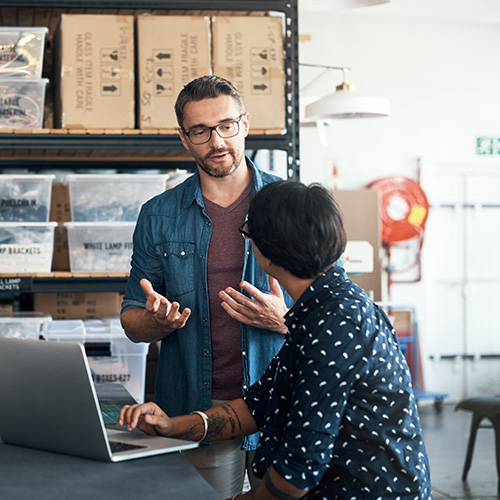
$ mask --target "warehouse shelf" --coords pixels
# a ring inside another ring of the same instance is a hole
[[[139,153],[143,150],[149,150],[149,156],[162,157],[168,157],[172,151],[184,151],[184,147],[177,134],[166,134],[155,132],[135,130],[110,133],[105,131],[101,134],[86,131],[62,130],[57,131],[46,129],[41,130],[8,132],[0,131],[0,155],[5,155],[5,151],[29,151],[31,157],[33,150],[47,151],[102,150],[117,150],[123,155],[130,155],[131,150]],[[286,150],[291,147],[290,140],[287,136],[273,135],[249,135],[246,140],[246,147],[251,150],[264,149],[272,150],[277,149]]]
[[[298,13],[297,0],[253,0],[249,1],[217,0],[208,2],[203,0],[45,0],[0,0],[0,25],[9,26],[16,25],[20,26],[41,25],[49,27],[49,35],[55,33],[61,13],[114,13],[135,14],[147,12],[162,14],[227,15],[235,12],[239,15],[263,15],[269,12],[278,13],[284,16],[285,35],[284,44],[286,116],[286,131],[267,135],[252,134],[247,137],[247,149],[254,151],[261,150],[281,150],[287,153],[287,178],[299,179],[299,118],[298,101],[294,96],[298,96]],[[182,144],[174,132],[130,130],[117,131],[111,130],[95,131],[51,129],[48,123],[49,128],[33,131],[16,130],[0,133],[0,158],[11,157],[22,159],[28,157],[33,164],[47,156],[72,156],[76,151],[81,156],[100,157],[104,160],[115,152],[120,156],[141,156],[141,152],[147,151],[147,156],[168,159],[170,151],[183,151]],[[52,50],[49,42],[48,52]]]
[[[4,273],[0,274],[0,292],[21,293],[56,292],[66,293],[101,292],[117,292],[124,293],[128,277],[128,273],[82,273],[60,272],[54,272],[52,273],[35,274],[15,273],[10,274]]]
[[[298,180],[300,166],[299,151],[298,54],[298,0],[176,0],[0,0],[0,26],[47,26],[49,30],[47,49],[49,55],[53,50],[52,37],[62,13],[115,14],[138,14],[148,12],[155,14],[226,15],[232,14],[254,16],[279,13],[284,19],[285,115],[286,130],[266,135],[252,131],[246,140],[246,148],[255,154],[260,150],[283,150],[287,156],[287,178]],[[52,116],[47,116],[42,130],[16,130],[0,131],[0,168],[21,169],[67,168],[74,170],[95,169],[137,170],[155,168],[171,169],[179,168],[194,169],[195,165],[174,131],[152,130],[68,130],[51,128]],[[6,280],[20,278],[24,293],[45,292],[89,292],[124,291],[127,275],[74,275],[70,273],[51,273],[46,275],[26,275],[22,276],[0,275],[0,284]],[[43,72],[51,77],[52,65],[45,60]]]

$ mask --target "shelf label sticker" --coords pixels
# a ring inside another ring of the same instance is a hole
[[[0,279],[0,292],[33,292],[33,282],[32,277],[4,277]]]

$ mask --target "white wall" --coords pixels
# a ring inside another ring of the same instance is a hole
[[[324,179],[324,160],[338,158],[346,160],[345,188],[357,188],[376,178],[393,174],[416,176],[416,158],[421,156],[445,162],[475,160],[475,137],[481,135],[500,135],[500,60],[497,55],[500,44],[500,25],[450,23],[400,18],[368,17],[357,10],[315,13],[300,11],[298,32],[311,35],[311,41],[300,42],[299,60],[303,62],[351,67],[350,78],[359,93],[387,97],[391,100],[392,116],[388,118],[332,121],[327,128],[328,146],[321,146],[316,128],[301,128],[301,179],[305,182]],[[321,96],[329,93],[341,82],[342,72],[334,71],[309,90],[308,94]],[[314,68],[300,68],[301,88],[321,72]]]
[[[476,137],[484,135],[500,138],[500,4],[481,0],[472,3],[484,14],[480,20],[466,12],[461,17],[459,11],[467,3],[444,0],[423,1],[429,10],[419,10],[418,15],[404,16],[404,6],[414,2],[407,0],[393,0],[392,11],[390,5],[343,11],[315,12],[305,10],[307,0],[301,0],[299,12],[299,34],[310,34],[312,40],[300,42],[299,61],[309,63],[351,67],[350,80],[360,94],[382,96],[391,99],[392,117],[386,118],[332,121],[326,128],[327,145],[322,145],[317,129],[313,127],[301,127],[301,181],[328,183],[328,170],[335,160],[340,167],[342,188],[359,189],[378,178],[397,174],[417,179],[419,159],[430,169],[435,165],[500,168],[500,153],[490,157],[476,155]],[[475,394],[474,390],[500,392],[500,377],[494,377],[497,383],[482,385],[478,378],[500,365],[500,360],[480,364],[473,361],[429,361],[429,356],[447,351],[443,344],[451,334],[443,335],[443,329],[454,328],[453,324],[437,322],[429,310],[429,297],[436,295],[436,276],[426,263],[433,262],[433,255],[424,258],[423,279],[420,283],[392,286],[390,299],[395,303],[410,304],[416,307],[424,366],[425,385],[427,389],[449,393],[452,400]],[[456,310],[450,317],[461,327],[463,323],[463,312],[455,289],[445,287],[444,292],[437,299],[448,312]],[[332,71],[329,76],[322,78],[301,97],[322,96],[331,92],[342,79],[342,72]],[[301,89],[319,75],[322,70],[302,67],[299,72]],[[430,191],[447,190],[446,181],[436,185],[427,185]],[[428,224],[432,224],[432,207]]]

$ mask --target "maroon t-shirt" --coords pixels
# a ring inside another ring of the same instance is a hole
[[[231,205],[227,207],[222,207],[204,198],[206,211],[212,222],[213,229],[208,251],[207,267],[212,349],[212,399],[228,400],[242,397],[242,384],[243,370],[242,361],[241,328],[240,323],[229,316],[222,307],[219,292],[230,286],[238,290],[242,277],[244,261],[245,241],[238,229],[244,222],[248,209],[251,190],[250,183],[237,200]]]

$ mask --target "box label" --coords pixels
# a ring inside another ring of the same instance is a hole
[[[212,23],[213,39],[213,67],[214,73],[231,81],[242,95],[247,110],[251,116],[251,130],[283,130],[285,126],[285,91],[282,19],[278,17],[267,17],[215,16]]]
[[[52,257],[52,252],[53,248],[52,244],[4,244],[0,246],[0,257],[2,257],[2,263],[0,266],[0,272],[50,272]]]
[[[175,100],[182,87],[197,77],[210,74],[211,68],[209,18],[201,16],[139,16],[137,24],[138,28],[138,56],[139,60],[140,128],[154,128],[177,129],[178,125],[174,110]]]
[[[61,55],[60,70],[61,104],[60,117],[63,128],[134,128],[134,67],[133,44],[133,16],[93,15],[63,14],[61,18]]]

